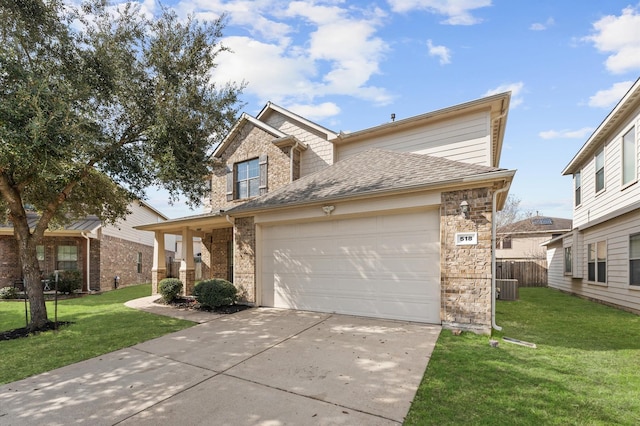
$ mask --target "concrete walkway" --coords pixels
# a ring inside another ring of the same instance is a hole
[[[440,326],[330,314],[262,308],[256,308],[228,315],[173,310],[172,316],[197,314],[199,325],[127,348],[0,387],[0,425],[67,425],[71,424],[116,425],[397,425],[402,423],[417,389],[440,331]],[[150,297],[133,303],[137,308],[152,311],[173,309],[150,304]]]

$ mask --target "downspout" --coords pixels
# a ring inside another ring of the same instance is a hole
[[[299,143],[297,139],[296,139],[294,144],[291,149],[290,154],[290,182],[294,182],[294,160],[295,150],[299,147]]]
[[[498,326],[495,321],[496,293],[496,211],[497,195],[509,191],[511,183],[509,182],[505,187],[497,190],[494,193],[492,201],[492,265],[491,292],[491,318],[492,328],[498,331],[502,331],[502,327]]]
[[[90,239],[88,235],[84,232],[81,232],[82,238],[83,236],[86,240],[86,253],[87,253],[85,261],[86,266],[86,270],[87,292],[91,293],[90,282],[90,275],[91,277],[90,270]]]

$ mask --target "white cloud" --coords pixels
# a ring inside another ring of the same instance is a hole
[[[511,96],[510,107],[514,108],[523,103],[522,95],[524,90],[524,82],[518,82],[516,83],[510,83],[501,85],[493,89],[488,90],[483,96],[489,96],[506,92],[511,91]]]
[[[543,23],[533,23],[529,28],[530,30],[537,31],[542,31],[547,30],[547,29],[555,24],[555,22],[554,18],[550,17]]]
[[[622,10],[622,14],[619,16],[608,15],[593,23],[593,34],[583,39],[594,43],[597,50],[604,53],[610,54],[605,63],[608,70],[613,73],[619,74],[640,69],[640,13],[636,8],[628,7]]]
[[[491,0],[387,0],[394,12],[403,13],[410,12],[416,10],[425,10],[431,13],[447,16],[448,17],[441,23],[453,25],[472,25],[483,21],[470,13],[479,8],[491,6]]]
[[[223,53],[217,58],[218,66],[214,73],[215,82],[246,81],[248,85],[244,93],[257,96],[261,101],[271,100],[286,107],[308,103],[312,109],[319,107],[322,96],[337,95],[351,96],[382,105],[390,103],[393,97],[384,88],[373,86],[369,83],[372,76],[380,73],[380,65],[389,47],[376,33],[384,23],[385,12],[373,6],[362,8],[352,6],[341,1],[319,1],[243,0],[183,0],[175,6],[181,15],[192,13],[203,19],[215,19],[223,13],[227,13],[228,29],[232,27],[235,33],[221,40],[233,53]]]
[[[441,65],[443,65],[451,63],[451,54],[450,49],[444,46],[437,46],[432,43],[432,40],[428,39],[427,43],[429,54],[430,56],[434,56],[439,57],[439,61]]]
[[[591,127],[586,127],[576,130],[549,130],[540,132],[539,135],[541,138],[546,140],[553,139],[586,139],[595,129]]]
[[[293,112],[310,120],[321,120],[338,115],[341,110],[334,102],[325,102],[317,105],[303,104],[297,104],[289,105],[287,108]]]
[[[634,83],[634,81],[622,81],[624,82],[615,83],[611,88],[599,91],[594,95],[589,98],[588,105],[592,107],[604,108],[608,108],[614,105],[624,96]]]

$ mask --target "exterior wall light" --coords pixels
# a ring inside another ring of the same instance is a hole
[[[328,206],[323,206],[322,209],[327,216],[330,215],[335,208],[333,205],[326,205]]]
[[[460,205],[460,208],[461,214],[464,218],[468,219],[470,214],[470,207],[467,201],[465,200],[463,200]]]

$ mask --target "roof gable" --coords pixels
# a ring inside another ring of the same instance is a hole
[[[303,117],[290,111],[269,101],[257,116],[257,120],[266,121],[266,119],[271,113],[276,112],[289,118],[290,120],[295,121],[318,132],[323,134],[329,140],[337,137],[337,133]]]
[[[213,153],[212,157],[221,157],[222,153],[227,149],[234,139],[246,125],[252,125],[274,136],[274,139],[279,140],[288,136],[288,135],[257,119],[243,112],[239,119],[227,135]]]
[[[640,78],[638,78],[629,90],[588,139],[562,172],[563,175],[573,174],[580,170],[584,163],[592,157],[597,149],[604,145],[617,128],[636,108],[640,107]]]
[[[488,166],[473,165],[433,156],[389,151],[377,149],[371,149],[349,157],[316,173],[304,177],[276,190],[227,211],[229,214],[320,202],[405,191],[430,187],[444,186],[458,182],[465,182],[473,178],[500,179],[511,180],[515,172]]]

